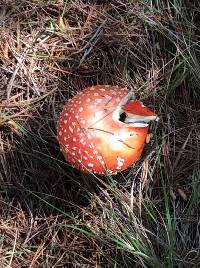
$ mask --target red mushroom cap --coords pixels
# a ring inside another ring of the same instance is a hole
[[[145,106],[144,106],[142,102],[135,100],[131,100],[123,106],[123,110],[128,113],[133,114],[144,116],[158,116],[148,108]]]
[[[116,86],[104,85],[97,85],[83,90],[73,97],[65,106],[60,116],[58,127],[58,140],[63,154],[65,158],[72,166],[77,168],[86,172],[91,172],[101,174],[116,173],[125,169],[135,162],[140,156],[142,152],[148,132],[148,122],[157,118],[156,114],[152,112],[140,102],[132,99],[133,95],[125,88],[120,88]]]
[[[158,120],[158,119],[157,115],[148,108],[145,106],[144,106],[142,102],[135,100],[130,100],[123,106],[122,110],[126,113],[126,117],[125,122],[127,123],[131,123],[135,125],[135,127],[137,123],[139,128],[139,124],[146,124],[151,121]]]

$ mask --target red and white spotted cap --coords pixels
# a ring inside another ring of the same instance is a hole
[[[152,112],[142,104],[134,100],[134,95],[129,92],[127,88],[121,88],[116,86],[104,85],[97,85],[85,89],[76,94],[65,106],[60,116],[58,126],[58,139],[62,153],[67,161],[74,167],[83,171],[101,174],[116,173],[127,168],[139,158],[143,149],[148,131],[148,122],[157,118],[156,114]],[[126,117],[121,120],[121,113],[125,113]],[[145,112],[139,112],[139,105]],[[138,113],[141,118],[137,118],[133,119]],[[139,125],[142,121],[143,125]]]

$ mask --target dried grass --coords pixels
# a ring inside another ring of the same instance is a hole
[[[160,250],[158,241],[170,239],[169,219],[166,215],[167,205],[177,218],[173,250],[177,252],[177,259],[182,259],[182,265],[195,265],[199,263],[199,195],[195,191],[199,186],[198,174],[200,159],[199,85],[198,44],[199,32],[197,19],[199,4],[180,3],[176,6],[170,5],[169,1],[145,4],[140,1],[51,1],[25,0],[0,2],[0,169],[1,191],[0,206],[1,257],[0,266],[6,267],[92,267],[125,267],[135,262],[138,267],[148,267],[146,258],[137,255],[130,249],[123,249],[113,241],[115,234],[124,235],[122,231],[124,225],[130,231],[128,235],[134,235],[140,230],[142,235],[137,237],[147,255],[151,256],[154,264],[159,260],[163,267],[169,267],[163,252],[171,247],[162,244]],[[153,128],[153,139],[146,147],[143,157],[134,167],[117,176],[97,183],[94,177],[81,174],[66,164],[60,153],[56,137],[56,124],[59,112],[66,101],[84,87],[99,83],[118,84],[135,90],[137,96],[157,110],[161,119],[159,125]],[[145,210],[148,202],[148,211],[156,210],[157,228],[154,228]],[[85,230],[91,230],[95,236],[89,237],[77,228],[83,224]],[[157,238],[148,233],[148,227]],[[166,226],[166,234],[163,230],[162,226]]]

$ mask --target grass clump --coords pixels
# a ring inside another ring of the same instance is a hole
[[[5,267],[175,267],[198,267],[200,262],[199,207],[200,158],[199,143],[200,138],[199,105],[200,101],[199,86],[199,1],[177,1],[51,1],[25,0],[0,2],[0,181],[0,234],[0,266]],[[83,174],[73,169],[64,160],[59,150],[56,134],[57,119],[64,103],[86,86],[105,83],[122,85],[135,90],[137,97],[156,110],[160,117],[160,122],[152,127],[153,138],[147,146],[141,160],[128,170],[114,177],[100,178],[96,176]]]

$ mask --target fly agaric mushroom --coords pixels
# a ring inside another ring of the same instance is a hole
[[[128,91],[128,89],[115,86],[105,85],[97,85],[85,89],[75,95],[65,106],[61,113],[58,125],[58,139],[62,153],[67,161],[74,167],[86,172],[91,172],[99,174],[116,173],[125,169],[138,160],[142,152],[148,132],[148,123],[153,120],[157,120],[157,115],[149,109],[143,105],[140,101],[136,101],[133,93]]]

